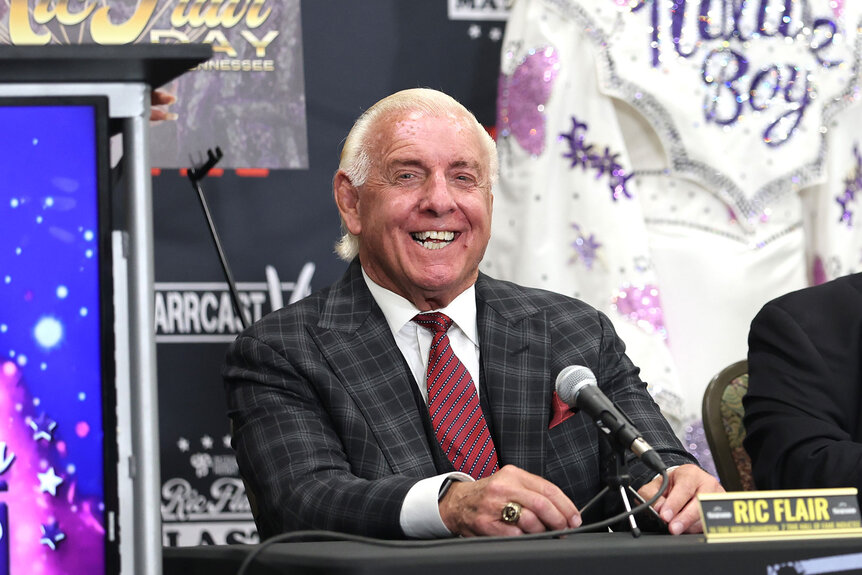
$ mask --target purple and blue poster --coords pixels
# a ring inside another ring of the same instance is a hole
[[[105,385],[113,386],[110,327],[102,298],[110,302],[110,291],[103,291],[105,257],[100,224],[100,144],[95,105],[10,105],[0,102],[0,224],[0,410],[0,575],[100,575],[108,572],[106,541],[112,529],[105,520],[111,507],[106,470],[114,471],[117,466],[106,466]]]

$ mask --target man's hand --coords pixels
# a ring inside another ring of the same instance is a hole
[[[168,112],[166,107],[176,101],[176,97],[170,93],[159,89],[151,91],[151,108],[150,121],[154,122],[168,120],[177,120],[177,114]]]
[[[670,533],[675,535],[683,533],[698,533],[702,531],[696,495],[702,493],[722,492],[724,491],[717,479],[710,475],[694,464],[685,464],[669,472],[669,486],[666,492],[653,506],[663,520],[667,523]],[[663,479],[659,476],[649,483],[640,488],[637,492],[645,499],[649,499],[657,492]]]
[[[511,465],[507,465],[491,476],[474,482],[454,482],[439,504],[440,513],[446,527],[454,534],[464,536],[491,535],[516,535],[577,527],[581,524],[580,512],[567,496],[556,486],[543,478]],[[502,521],[502,509],[509,502],[519,503],[522,507],[520,518],[516,524],[508,524]]]

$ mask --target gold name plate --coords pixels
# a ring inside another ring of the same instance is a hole
[[[702,526],[708,542],[739,540],[765,540],[795,538],[862,536],[862,522],[856,488],[756,491],[716,493],[698,495]]]

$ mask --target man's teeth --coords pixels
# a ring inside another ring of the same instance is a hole
[[[426,231],[424,232],[416,232],[412,234],[413,238],[419,241],[423,241],[427,239],[451,241],[454,239],[454,232],[448,231]]]
[[[455,233],[450,231],[427,231],[423,232],[416,232],[411,234],[414,240],[421,244],[425,249],[439,249],[445,247],[449,242],[454,241]]]

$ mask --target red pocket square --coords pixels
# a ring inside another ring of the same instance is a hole
[[[553,392],[552,409],[552,416],[549,425],[549,429],[551,429],[563,422],[574,415],[574,412],[570,406],[561,400],[557,393]]]

